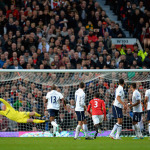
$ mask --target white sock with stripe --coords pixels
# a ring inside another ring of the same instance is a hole
[[[53,127],[58,127],[58,124],[56,122],[52,121],[51,124]]]
[[[56,134],[56,128],[57,127],[53,126],[53,134]]]
[[[119,124],[117,123],[116,123],[113,128],[110,134],[112,136],[114,136],[115,132],[117,129]]]
[[[133,124],[135,131],[135,133],[137,137],[139,136],[138,133],[138,125],[136,123],[134,126]]]
[[[87,124],[83,124],[83,128],[85,135],[86,139],[88,136],[88,131]]]
[[[140,137],[142,136],[142,134],[138,125],[137,123],[135,126],[134,124],[135,129],[137,133],[137,136]]]
[[[121,137],[120,136],[120,134],[122,130],[122,125],[120,124],[118,124],[117,132],[116,137],[117,138]]]
[[[75,137],[76,139],[79,135],[79,134],[81,127],[80,125],[77,125],[76,130]]]
[[[149,136],[150,134],[150,124],[149,122],[148,126]]]

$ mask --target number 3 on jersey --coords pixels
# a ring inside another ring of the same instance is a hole
[[[98,106],[98,101],[94,101],[94,108],[97,108]]]
[[[56,103],[56,96],[51,96],[51,103]]]

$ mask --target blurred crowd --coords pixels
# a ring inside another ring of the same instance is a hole
[[[104,122],[103,126],[104,130],[111,130],[112,126],[116,120],[114,118],[112,114],[112,104],[115,98],[115,90],[118,85],[118,78],[123,78],[128,81],[125,85],[124,89],[125,95],[125,102],[128,103],[132,100],[132,93],[130,89],[130,83],[133,81],[144,81],[142,82],[138,82],[137,85],[142,97],[143,101],[145,96],[145,92],[149,87],[149,82],[147,81],[150,77],[150,75],[148,72],[134,73],[130,72],[128,73],[122,72],[124,73],[117,73],[113,72],[109,74],[93,73],[78,73],[72,74],[64,73],[60,75],[59,73],[36,73],[31,75],[35,78],[34,83],[28,74],[26,78],[20,79],[15,79],[8,81],[1,81],[0,84],[1,88],[0,89],[0,97],[8,101],[16,110],[21,111],[35,111],[43,115],[41,119],[49,120],[49,115],[47,109],[46,99],[46,95],[51,89],[52,82],[48,82],[53,80],[53,84],[57,82],[58,86],[57,85],[57,90],[63,94],[67,104],[65,108],[60,101],[60,112],[58,118],[57,116],[57,121],[60,125],[62,130],[73,131],[75,130],[77,122],[77,117],[75,111],[75,103],[74,96],[75,92],[78,88],[79,81],[86,81],[86,86],[85,90],[86,98],[86,105],[87,107],[89,102],[93,97],[96,92],[100,93],[100,98],[104,100],[106,105],[107,113],[107,121]],[[48,131],[52,128],[50,123],[48,121],[44,124],[19,124],[15,122],[11,121],[4,117],[0,115],[0,130],[5,131]],[[133,117],[132,111],[128,108],[124,113],[124,118],[123,129],[132,129],[132,115]],[[147,126],[146,117],[145,113],[146,111],[143,106],[143,111],[144,111],[141,123],[142,124],[141,129],[143,130],[147,130]],[[86,116],[88,123],[88,127],[90,131],[94,130],[92,118],[87,113]],[[4,104],[0,103],[0,108],[2,108]],[[43,76],[48,76],[44,78],[47,80],[43,80]],[[10,76],[10,75],[6,73],[5,76]],[[36,81],[36,77],[40,79]]]
[[[135,68],[150,67],[147,62],[150,62],[149,54],[150,55],[149,49],[147,46],[143,51],[139,49],[136,43],[132,50],[124,45],[118,50],[111,40],[114,37],[119,38],[126,37],[117,23],[107,17],[106,13],[95,0],[61,0],[58,2],[52,3],[48,0],[7,0],[9,1],[0,0],[0,68],[5,69],[77,69],[112,69],[116,68],[120,69],[127,68]]]
[[[122,22],[125,29],[129,30],[130,34],[134,37],[139,39],[143,45],[145,47],[143,48],[150,47],[150,6],[150,1],[148,0],[106,0],[106,4],[109,4],[114,12]]]

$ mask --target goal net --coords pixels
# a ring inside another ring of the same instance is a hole
[[[75,129],[77,125],[77,117],[75,113],[75,92],[78,88],[80,82],[83,81],[86,85],[85,91],[86,97],[86,106],[89,102],[93,98],[94,94],[98,92],[100,94],[100,98],[104,100],[106,105],[107,113],[107,121],[104,121],[102,126],[104,131],[98,136],[108,136],[109,133],[116,121],[113,116],[112,111],[112,104],[115,98],[115,89],[117,88],[119,79],[122,78],[125,80],[125,85],[124,89],[125,95],[125,102],[128,103],[132,100],[132,93],[130,87],[130,83],[136,82],[142,97],[142,104],[145,96],[145,90],[149,88],[150,82],[150,75],[149,70],[0,70],[0,97],[6,100],[10,103],[12,107],[19,111],[36,111],[43,116],[39,119],[44,119],[48,120],[49,116],[48,112],[46,108],[46,94],[50,91],[53,84],[57,84],[57,90],[63,94],[65,99],[67,103],[67,106],[65,110],[62,103],[61,104],[59,114],[55,121],[59,124],[63,133],[67,131],[68,135],[71,134],[73,136]],[[46,133],[52,133],[52,127],[50,122],[40,124],[26,123],[28,124],[18,123],[10,120],[4,116],[0,115],[0,132],[6,133],[21,132],[28,132],[32,131]],[[133,115],[132,110],[128,108],[124,113],[123,122],[122,135],[129,136],[134,135],[134,129],[132,126],[132,119]],[[146,119],[146,111],[143,106],[142,120],[139,124],[140,128],[144,135],[147,135],[148,131],[148,125]],[[92,136],[94,130],[92,118],[86,113],[86,117],[88,124],[89,135],[90,133]],[[0,108],[3,109],[3,104],[0,102]]]

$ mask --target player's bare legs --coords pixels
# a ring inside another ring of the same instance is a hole
[[[114,136],[116,130],[117,130],[116,139],[120,139],[120,134],[122,129],[122,125],[123,119],[121,118],[117,118],[117,122],[114,126],[112,132],[111,130],[110,137],[113,139],[115,139]]]

